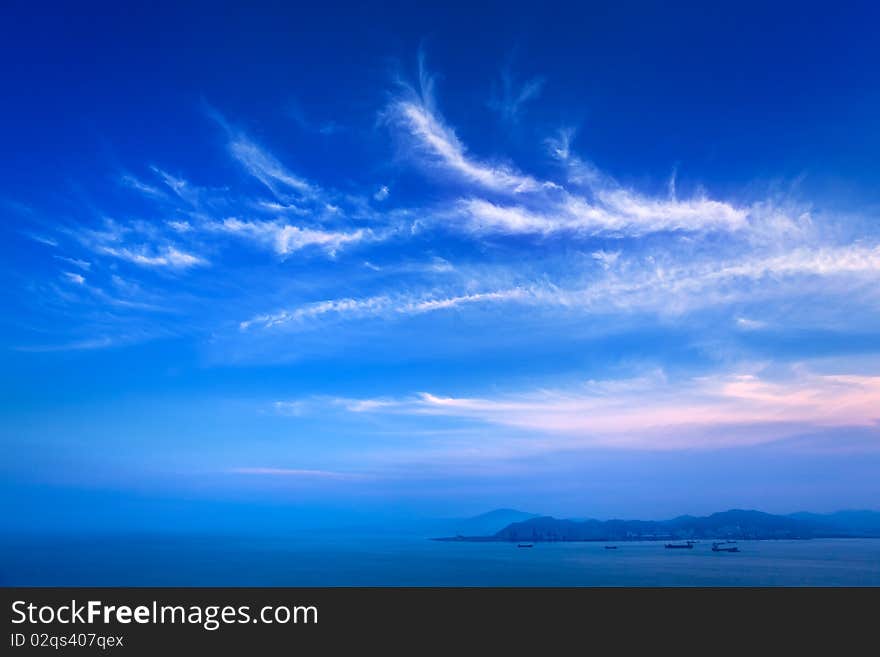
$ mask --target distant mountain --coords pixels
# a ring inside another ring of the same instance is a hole
[[[559,519],[547,516],[522,519],[511,523],[494,533],[488,532],[484,534],[457,532],[457,537],[443,540],[505,541],[615,541],[665,539],[796,539],[820,537],[880,537],[880,512],[842,512],[825,516],[816,514],[775,515],[753,510],[730,510],[703,517],[683,516],[664,521],[618,520],[599,521],[595,520],[582,521]]]
[[[536,518],[538,514],[534,514],[512,509],[497,509],[474,517],[455,520],[450,523],[450,533],[455,535],[470,536],[491,535],[496,533],[511,524]]]

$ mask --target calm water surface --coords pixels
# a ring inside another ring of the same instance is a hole
[[[149,536],[118,536],[98,538],[5,537],[0,548],[0,585],[271,586],[303,586],[390,585],[413,586],[741,586],[745,585],[826,586],[880,586],[880,539],[822,539],[802,541],[739,541],[740,553],[712,553],[710,541],[699,542],[693,550],[667,550],[661,542],[618,543],[618,550],[606,550],[603,543],[538,543],[531,549],[505,543],[454,543],[430,541],[420,536],[311,535],[276,538]]]

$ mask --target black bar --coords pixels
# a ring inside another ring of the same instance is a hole
[[[796,646],[813,649],[825,643],[837,652],[865,641],[877,648],[875,626],[880,589],[746,589],[496,588],[474,589],[446,588],[7,588],[3,591],[5,630],[3,654],[54,653],[53,641],[89,639],[91,646],[60,646],[64,654],[174,655],[187,654],[348,654],[354,649],[412,654],[473,654],[478,645],[492,655],[531,649],[539,654],[586,654],[600,650],[668,652],[686,648],[688,652],[736,648],[764,654],[770,644],[788,652]],[[98,615],[94,623],[12,623],[27,612],[27,604],[52,607],[52,613],[74,601],[79,605],[100,600],[99,615],[109,608],[145,606],[149,612],[162,607],[184,606],[193,622],[167,622],[121,623],[112,609],[107,623]],[[245,606],[253,616],[270,607],[264,622],[228,614],[234,621],[223,624],[212,608]],[[281,607],[298,609],[297,621],[280,622],[273,614]],[[107,637],[121,637],[122,645],[106,646]],[[215,629],[206,628],[209,614],[219,623]]]

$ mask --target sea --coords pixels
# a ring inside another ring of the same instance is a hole
[[[533,548],[498,542],[438,542],[425,536],[318,533],[278,537],[205,535],[4,536],[0,552],[0,586],[454,586],[458,587],[613,586],[880,586],[880,539],[830,539],[738,541],[739,553],[712,552],[711,541],[696,542],[693,549],[666,549],[663,542],[621,542],[614,550],[606,549],[606,543],[580,542],[535,543]]]

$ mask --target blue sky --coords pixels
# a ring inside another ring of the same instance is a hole
[[[176,525],[220,504],[243,526],[287,508],[324,521],[355,515],[464,515],[503,505],[568,516],[661,517],[744,505],[778,512],[876,506],[880,493],[880,291],[879,56],[872,10],[854,4],[828,15],[811,6],[612,4],[417,8],[403,6],[219,9],[207,5],[130,9],[97,6],[38,15],[21,4],[3,10],[0,127],[5,157],[0,189],[2,228],[2,419],[4,506],[17,523],[42,529],[78,522]]]

